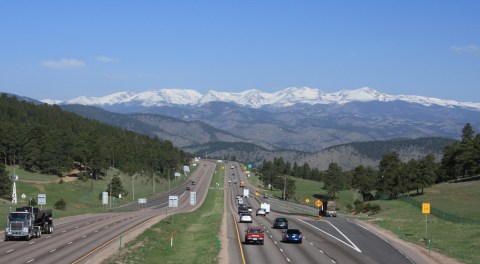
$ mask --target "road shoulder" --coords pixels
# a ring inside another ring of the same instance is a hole
[[[451,264],[462,264],[459,261],[440,254],[431,250],[429,254],[427,249],[409,242],[403,240],[397,237],[395,234],[388,230],[383,229],[373,224],[366,221],[356,220],[355,218],[354,222],[387,241],[387,242],[406,256],[414,263],[419,264],[436,264],[440,263]]]

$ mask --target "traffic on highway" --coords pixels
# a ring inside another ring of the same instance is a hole
[[[225,166],[226,186],[228,190],[226,206],[230,216],[227,220],[228,228],[228,243],[229,263],[239,264],[250,263],[414,263],[401,252],[373,233],[367,230],[353,220],[342,218],[323,218],[287,213],[289,209],[279,210],[283,203],[272,197],[265,196],[261,194],[257,195],[246,174],[238,163],[231,162],[230,166]],[[269,205],[269,214],[265,213],[265,204]],[[274,204],[277,210],[270,210],[270,204]],[[251,216],[251,221],[245,221],[245,215]],[[235,182],[243,182],[243,188],[238,184],[231,184]],[[244,189],[250,189],[245,193]],[[251,195],[243,195],[247,193]]]

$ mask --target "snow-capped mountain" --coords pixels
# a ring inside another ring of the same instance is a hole
[[[285,107],[292,106],[296,104],[307,104],[311,105],[322,104],[345,104],[353,102],[387,102],[400,101],[419,104],[426,106],[430,106],[434,105],[446,107],[459,107],[480,110],[480,103],[468,102],[460,102],[435,98],[412,95],[388,95],[367,87],[354,90],[346,90],[330,93],[324,93],[318,89],[306,87],[290,87],[283,90],[271,93],[264,92],[257,90],[248,90],[238,93],[211,91],[204,95],[194,90],[166,89],[136,93],[132,92],[121,92],[101,97],[88,97],[84,96],[68,100],[63,102],[49,99],[42,100],[42,102],[52,104],[75,104],[99,106],[128,105],[139,105],[145,107],[175,105],[201,105],[212,102],[225,102],[232,103],[253,108],[260,108],[264,106]]]

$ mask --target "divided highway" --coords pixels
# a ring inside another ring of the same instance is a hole
[[[143,209],[136,208],[136,204],[127,205],[126,208],[135,209],[135,211],[119,213],[111,213],[77,216],[66,219],[54,220],[55,231],[50,235],[43,235],[39,238],[28,241],[0,241],[0,263],[43,263],[47,264],[54,263],[85,263],[94,258],[103,247],[111,243],[119,244],[120,235],[124,234],[136,228],[141,224],[152,219],[160,219],[166,215],[168,208],[168,213],[191,211],[200,206],[206,196],[216,164],[211,161],[200,161],[198,167],[185,184],[174,189],[168,193],[158,197],[150,199]],[[197,192],[197,206],[189,205],[189,192],[185,190],[187,185],[190,185],[193,179],[196,183],[191,190]],[[179,206],[174,209],[168,207],[168,195],[179,195]]]
[[[311,217],[280,213],[273,211],[266,216],[255,216],[256,209],[260,207],[260,202],[272,200],[272,198],[264,199],[255,196],[254,190],[250,189],[250,196],[243,198],[245,204],[252,208],[252,223],[239,223],[239,217],[237,213],[237,203],[236,195],[243,195],[243,189],[237,184],[241,181],[247,181],[246,175],[236,163],[233,169],[226,165],[226,186],[229,193],[226,210],[229,216],[227,220],[228,228],[227,232],[229,259],[229,263],[233,264],[256,263],[382,263],[409,264],[414,263],[410,259],[383,239],[369,231],[361,225],[344,218],[326,218],[319,220]],[[289,228],[299,228],[303,234],[303,243],[299,244],[281,243],[281,229],[272,229],[275,217],[286,217],[289,222]],[[258,226],[264,229],[265,239],[264,245],[244,243],[244,232],[248,226]],[[227,183],[230,179],[231,184]]]

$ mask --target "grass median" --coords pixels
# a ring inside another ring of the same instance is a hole
[[[219,236],[221,223],[224,209],[224,189],[223,191],[224,176],[223,169],[218,166],[210,185],[206,199],[199,209],[193,212],[176,214],[165,219],[154,225],[143,233],[134,241],[127,243],[118,256],[111,258],[104,262],[108,264],[119,263],[218,263],[217,258],[220,251],[221,244]],[[171,246],[171,236],[173,233],[173,246]]]

